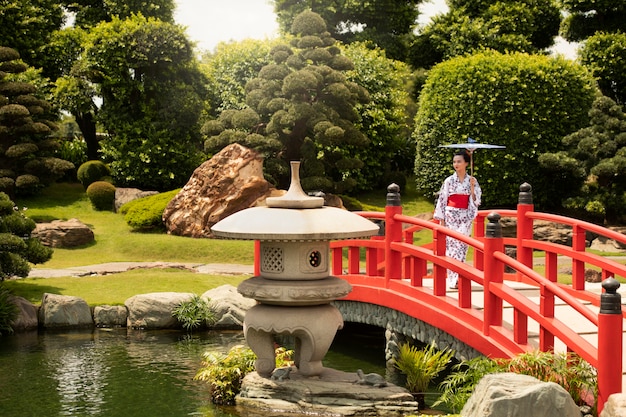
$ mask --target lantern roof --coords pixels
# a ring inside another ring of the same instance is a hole
[[[214,235],[224,238],[281,241],[328,240],[358,238],[368,237],[378,233],[379,227],[371,221],[349,211],[333,207],[324,207],[324,197],[314,197],[306,195],[300,186],[299,171],[300,162],[291,162],[291,184],[286,194],[280,197],[267,197],[266,202],[267,206],[261,206],[246,209],[233,214],[223,219],[214,225],[211,230]]]

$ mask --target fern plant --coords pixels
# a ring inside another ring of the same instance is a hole
[[[460,411],[472,394],[475,387],[483,376],[493,373],[504,372],[510,372],[532,376],[543,382],[554,382],[562,386],[571,396],[578,405],[592,404],[597,396],[597,377],[596,370],[579,356],[571,352],[563,353],[534,351],[521,354],[511,359],[491,359],[484,357],[479,357],[459,363],[453,367],[451,372],[440,385],[442,394],[433,405],[445,404],[449,408],[455,411]]]
[[[480,356],[472,359],[463,361],[457,364],[452,367],[452,372],[448,374],[439,387],[442,393],[438,399],[433,404],[433,408],[443,403],[448,408],[456,412],[460,411],[473,393],[475,387],[483,376],[493,373],[504,372],[503,367],[499,362],[483,356]]]
[[[214,313],[211,309],[208,301],[195,294],[190,300],[182,302],[173,310],[172,315],[182,324],[183,328],[189,332],[192,332],[193,330],[202,326],[208,326],[216,322],[216,317]]]
[[[449,364],[454,354],[453,350],[448,349],[438,350],[434,342],[423,349],[419,349],[408,344],[404,344],[400,345],[399,355],[395,362],[395,367],[406,375],[406,388],[415,396],[421,408],[425,406],[424,399],[424,395],[430,384]]]
[[[194,379],[208,382],[211,400],[214,404],[221,405],[234,405],[236,395],[240,392],[243,379],[246,374],[254,371],[254,363],[257,357],[249,347],[239,345],[230,349],[228,353],[224,354],[213,352],[206,352],[202,363],[203,367],[198,371]],[[279,346],[276,350],[276,367],[290,366],[294,363],[292,361],[293,351]]]

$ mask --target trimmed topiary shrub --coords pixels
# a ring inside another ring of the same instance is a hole
[[[94,209],[99,210],[113,210],[115,197],[116,188],[111,183],[104,181],[96,181],[88,186],[86,192],[89,199]]]
[[[106,164],[101,161],[97,160],[90,160],[80,165],[77,171],[77,178],[82,185],[86,189],[94,182],[103,180],[106,176],[110,178],[111,174],[110,168]]]
[[[29,275],[31,263],[42,263],[47,261],[52,257],[53,249],[43,246],[39,239],[31,236],[32,232],[36,226],[35,222],[31,219],[25,216],[22,211],[16,209],[15,204],[5,193],[0,193],[0,281],[16,276],[19,277],[25,277]]]
[[[178,193],[180,189],[170,191],[133,200],[120,207],[119,212],[124,215],[124,219],[129,226],[134,229],[150,229],[163,227],[162,215],[167,205],[172,199]]]
[[[539,154],[561,150],[563,137],[589,124],[588,112],[597,92],[592,75],[583,67],[567,59],[517,53],[502,54],[491,51],[469,56],[457,57],[439,64],[429,71],[428,78],[420,94],[420,101],[413,136],[417,144],[415,171],[417,191],[429,199],[439,190],[444,179],[453,172],[451,163],[454,151],[438,146],[468,141],[469,136],[479,142],[503,145],[507,148],[500,151],[478,150],[474,155],[474,172],[483,190],[482,207],[511,207],[517,203],[520,184],[527,182],[533,186],[533,200],[537,209],[559,205],[563,196],[564,188],[560,181],[548,181],[539,163]]]

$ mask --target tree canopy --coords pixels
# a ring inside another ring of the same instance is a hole
[[[327,29],[333,38],[346,43],[358,41],[369,41],[386,51],[387,56],[393,59],[405,61],[408,49],[419,14],[419,6],[424,0],[372,0],[364,2],[345,0],[333,0],[312,2],[307,0],[273,0],[281,32],[289,33],[295,17],[303,11],[310,10],[320,15],[328,25]]]
[[[142,187],[160,190],[172,189],[182,185],[200,162],[201,141],[198,121],[203,108],[204,78],[197,67],[192,48],[181,27],[152,18],[136,15],[124,20],[115,18],[110,22],[102,23],[91,30],[80,63],[81,75],[97,87],[102,103],[97,117],[109,135],[102,143],[102,152],[112,171],[112,175],[117,185]]]
[[[431,23],[422,28],[411,47],[409,62],[416,68],[429,68],[435,64],[456,56],[478,52],[485,49],[492,49],[503,53],[510,52],[519,52],[536,53],[553,46],[554,38],[558,33],[560,20],[560,11],[554,0],[525,0],[521,1],[503,0],[450,0],[448,13],[435,17]]]
[[[608,0],[561,0],[561,2],[566,14],[561,24],[561,35],[567,40],[573,42],[582,41],[598,32],[619,33],[617,32],[626,33],[626,3],[622,1]]]
[[[468,136],[480,142],[507,146],[505,151],[475,151],[475,173],[483,189],[483,203],[488,206],[514,206],[521,183],[528,182],[533,186],[536,206],[544,208],[558,206],[562,195],[561,183],[546,181],[537,159],[541,153],[558,151],[564,136],[588,124],[588,112],[596,92],[593,80],[584,68],[563,58],[551,58],[518,53],[503,54],[492,51],[465,57],[458,57],[439,64],[432,69],[421,95],[414,134],[417,144],[417,153],[415,169],[418,190],[425,195],[432,195],[438,191],[443,180],[450,172],[451,150],[438,147],[442,145],[467,141]]]
[[[230,143],[237,142],[245,146],[262,150],[266,155],[265,163],[266,175],[280,187],[287,188],[289,180],[289,161],[302,160],[302,187],[311,190],[323,190],[327,192],[346,192],[357,184],[351,173],[363,167],[362,162],[355,158],[354,150],[367,145],[369,139],[356,127],[359,117],[354,108],[356,103],[366,103],[369,99],[367,92],[364,88],[346,79],[345,72],[353,68],[353,63],[341,53],[334,40],[326,30],[326,24],[318,14],[308,11],[297,16],[292,25],[293,45],[282,44],[275,46],[270,53],[273,62],[261,68],[257,76],[246,84],[246,102],[248,109],[223,111],[218,119],[205,125],[205,131],[210,135],[205,144],[207,150],[218,150]]]
[[[602,96],[595,100],[589,114],[590,124],[563,138],[562,143],[563,150],[542,155],[539,160],[543,167],[550,172],[550,177],[563,179],[558,182],[569,189],[564,202],[564,207],[575,210],[577,215],[586,217],[590,216],[592,220],[611,223],[623,222],[626,217],[626,183],[622,180],[626,175],[626,115],[621,107],[608,97]]]
[[[580,50],[580,59],[582,64],[589,68],[597,79],[599,87],[604,95],[611,98],[620,104],[626,103],[626,33],[610,33],[600,32],[593,35],[586,40]]]

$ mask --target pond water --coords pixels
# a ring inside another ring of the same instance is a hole
[[[0,416],[22,417],[31,416],[68,416],[141,417],[170,416],[237,417],[232,408],[219,408],[211,404],[205,382],[192,380],[201,365],[202,356],[205,351],[227,352],[233,346],[246,343],[242,332],[203,332],[189,336],[180,331],[147,331],[120,329],[96,329],[92,331],[52,332],[36,332],[0,337]],[[366,372],[384,373],[384,353],[382,345],[384,338],[344,334],[339,335],[324,361],[325,366],[353,372],[360,367]]]

